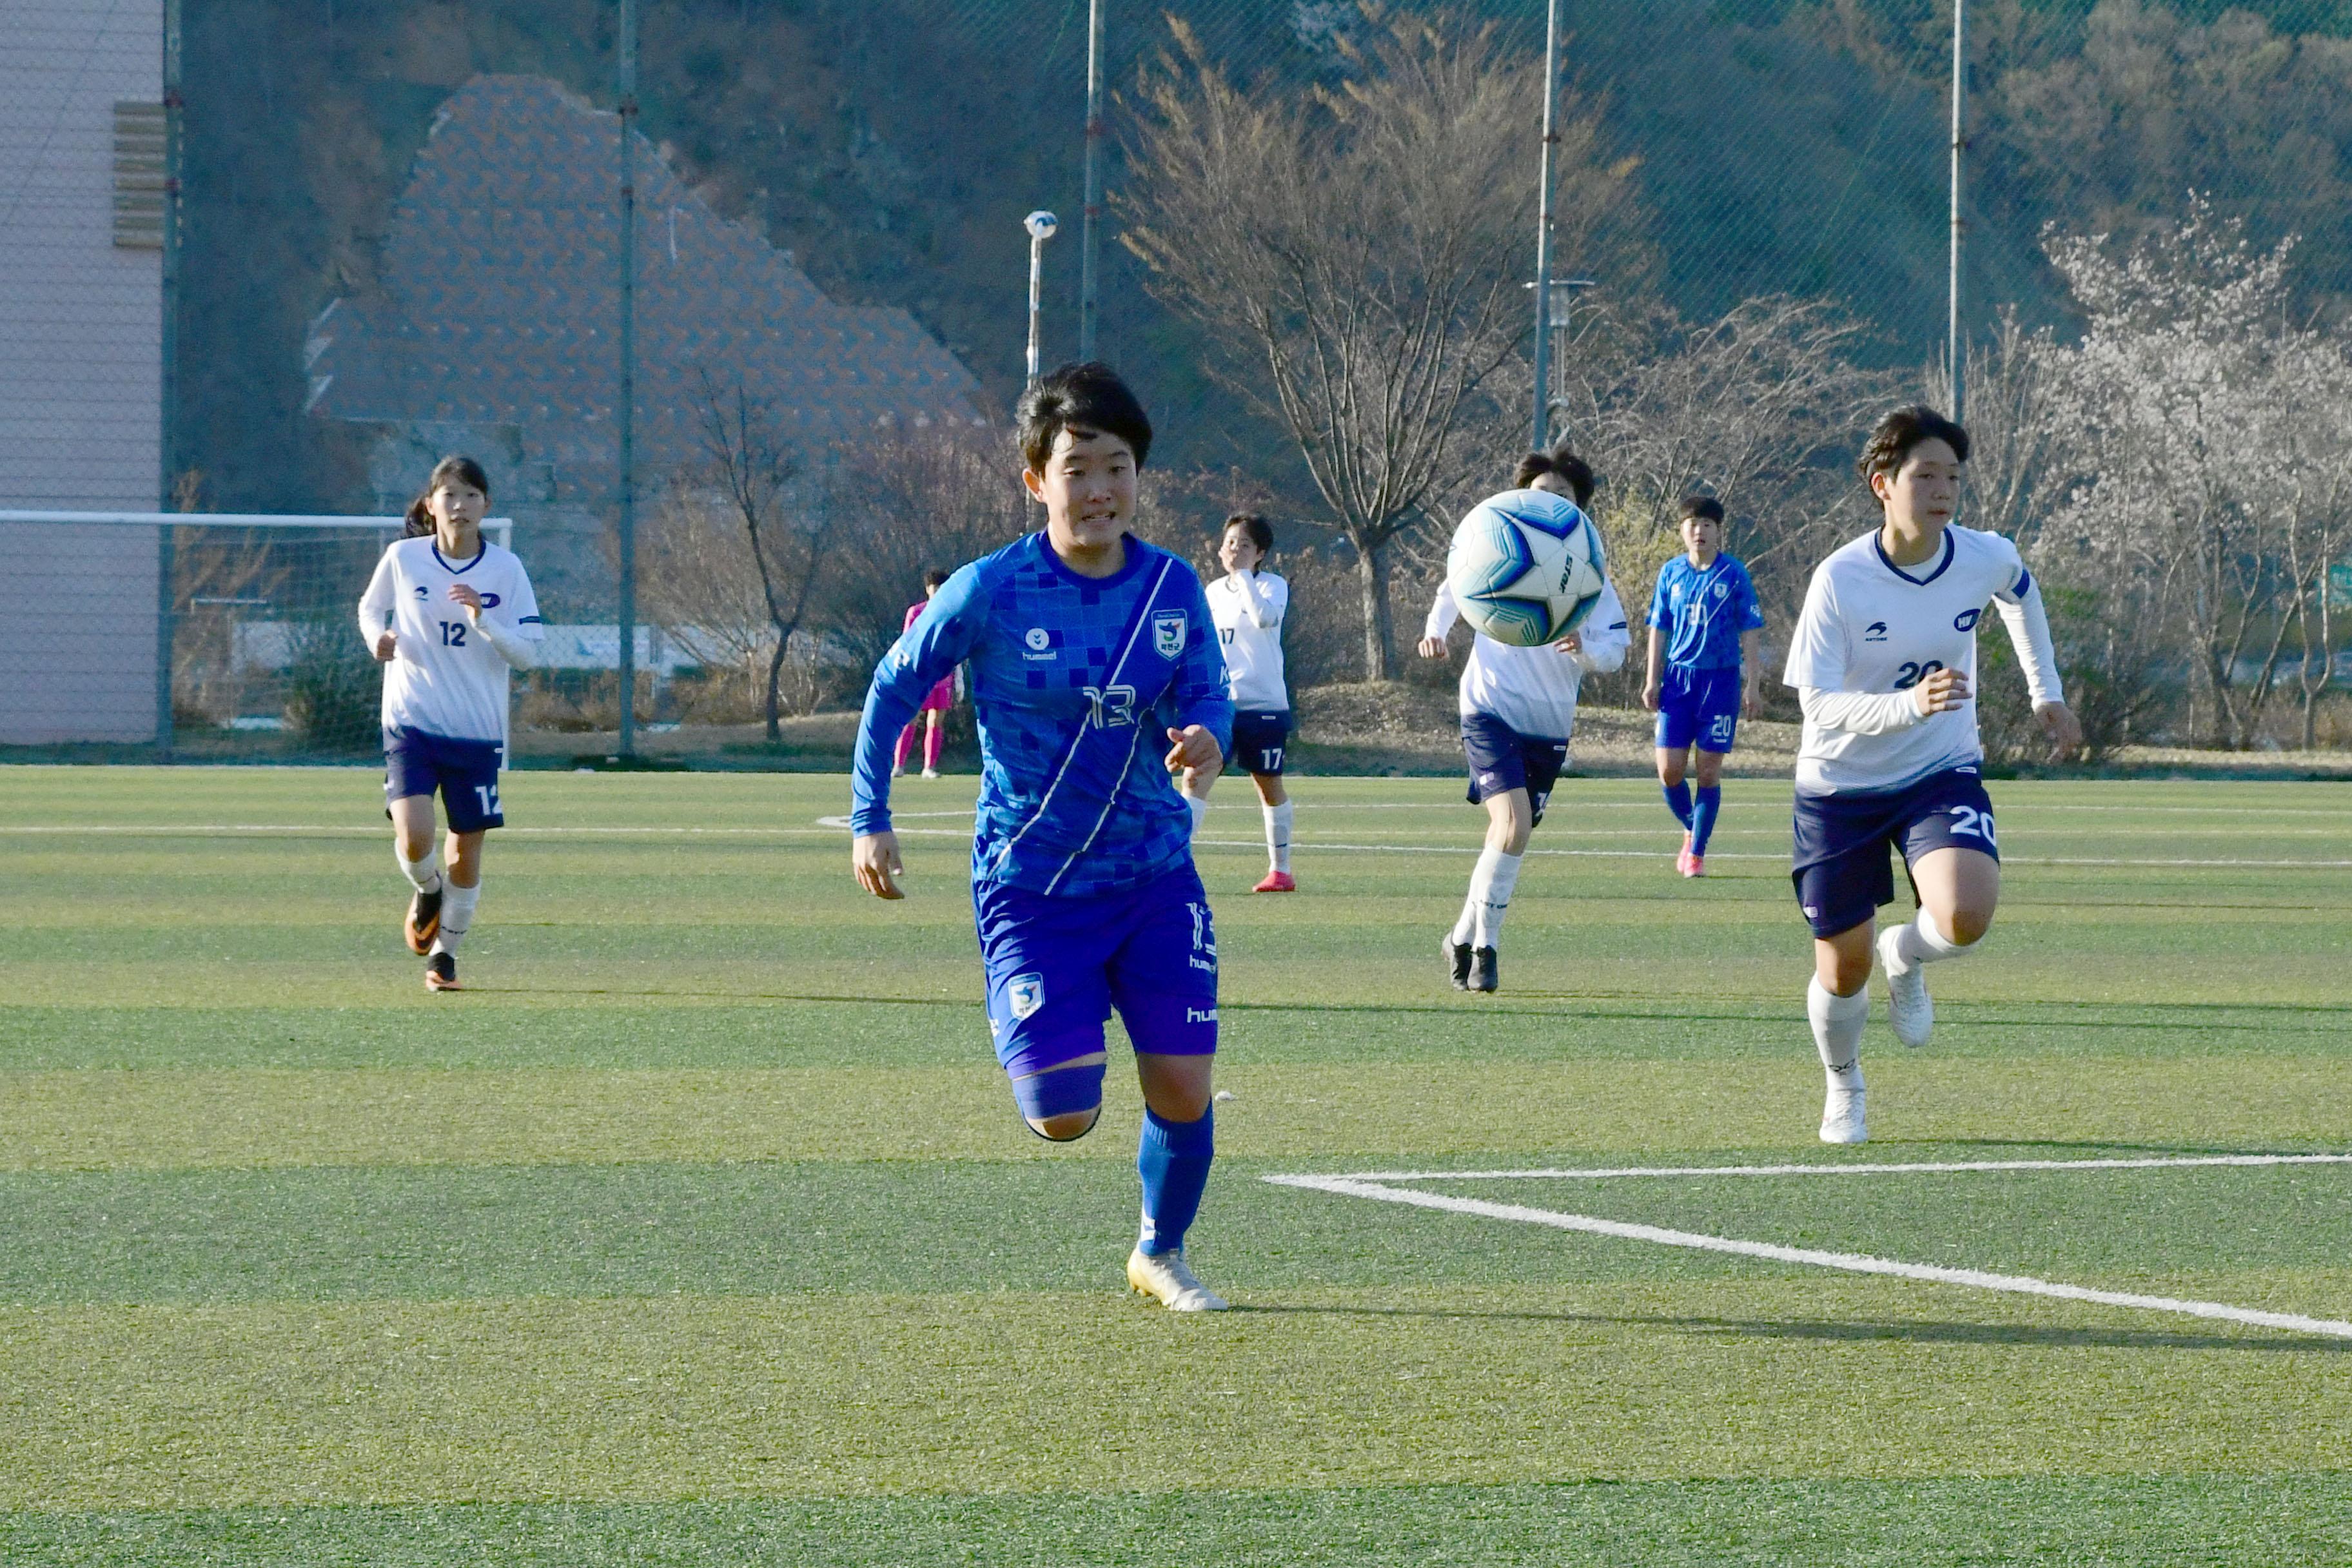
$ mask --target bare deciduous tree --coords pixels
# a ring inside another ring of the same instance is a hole
[[[1231,353],[1213,371],[1287,431],[1359,568],[1366,676],[1387,679],[1394,661],[1389,593],[1390,542],[1418,521],[1426,500],[1473,461],[1465,434],[1489,380],[1523,339],[1541,97],[1541,67],[1501,47],[1493,29],[1450,17],[1391,16],[1368,4],[1362,40],[1340,45],[1353,73],[1336,89],[1267,79],[1243,87],[1207,59],[1192,33],[1175,23],[1176,49],[1147,76],[1131,149],[1127,243],[1150,269],[1154,291],[1208,327]],[[1567,254],[1590,252],[1584,237],[1619,221],[1630,205],[1631,161],[1604,163],[1595,119],[1570,98],[1556,147]]]
[[[934,569],[950,572],[1009,542],[1033,526],[1031,505],[1019,479],[1020,460],[1001,432],[945,427],[885,437],[861,446],[834,470],[828,498],[843,542],[824,615],[828,637],[850,661],[869,670],[899,635],[903,610],[921,597],[923,573]]]
[[[829,509],[808,505],[799,484],[804,463],[766,401],[750,393],[740,376],[727,384],[705,370],[692,406],[700,460],[680,472],[649,536],[644,592],[649,613],[705,658],[715,652],[755,670],[763,658],[762,709],[767,738],[781,738],[782,671],[832,552],[833,529]]]

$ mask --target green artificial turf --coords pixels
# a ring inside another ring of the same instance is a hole
[[[0,1562],[14,1563],[2333,1563],[2352,1556],[2352,1340],[1726,1257],[1267,1184],[1272,1173],[2175,1156],[2352,1150],[2352,786],[2141,783],[1997,784],[2005,903],[1983,953],[1935,970],[1938,1037],[1910,1054],[1873,1023],[1871,1146],[1824,1151],[1802,996],[1808,946],[1785,879],[1786,788],[1735,782],[1706,881],[1672,876],[1673,831],[1645,785],[1564,783],[1513,903],[1498,997],[1452,994],[1436,960],[1480,826],[1445,780],[1297,780],[1300,894],[1256,899],[1255,804],[1226,784],[1202,835],[1224,968],[1219,1171],[1194,1245],[1201,1269],[1244,1310],[1187,1321],[1133,1303],[1118,1277],[1133,1223],[1135,1095],[1117,1076],[1102,1128],[1060,1149],[1020,1129],[989,1055],[963,879],[970,780],[901,786],[911,899],[885,907],[848,883],[843,781],[817,776],[514,774],[458,995],[427,996],[396,932],[402,901],[373,778],[360,770],[0,770]],[[2352,1318],[2352,1166],[2304,1166],[1801,1177],[1411,1178],[1418,1190],[1719,1235],[2337,1319]]]

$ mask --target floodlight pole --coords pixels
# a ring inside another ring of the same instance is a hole
[[[616,408],[617,461],[618,645],[616,668],[619,685],[617,752],[624,758],[633,755],[635,737],[635,635],[636,617],[635,525],[635,198],[634,181],[634,128],[636,116],[636,0],[620,0],[619,67],[620,183],[619,381]]]
[[[1962,194],[1965,147],[1964,117],[1966,78],[1965,27],[1966,0],[1955,0],[1952,45],[1948,335],[1948,415],[1956,423],[1964,419],[1963,337],[1961,322],[1963,232]]]
[[[1041,373],[1041,347],[1040,326],[1042,279],[1042,254],[1045,244],[1057,230],[1058,221],[1053,213],[1041,209],[1031,213],[1023,222],[1031,240],[1028,288],[1028,321],[1025,387],[1035,384]]]
[[[1089,0],[1086,124],[1084,148],[1084,202],[1082,224],[1081,291],[1078,358],[1091,361],[1096,355],[1097,311],[1099,226],[1102,210],[1100,156],[1104,128],[1100,109],[1102,69],[1102,0]]]
[[[163,0],[162,79],[164,125],[162,255],[160,275],[159,506],[167,511],[174,509],[177,465],[176,416],[181,244],[183,100],[182,95],[182,0]],[[173,700],[176,562],[174,528],[163,525],[157,531],[157,658],[154,731],[155,761],[169,762],[174,744]]]
[[[1547,10],[1544,100],[1538,200],[1538,240],[1535,289],[1534,403],[1532,449],[1540,451],[1548,447],[1550,359],[1551,306],[1553,159],[1557,140],[1555,122],[1559,60],[1559,0],[1549,0]]]

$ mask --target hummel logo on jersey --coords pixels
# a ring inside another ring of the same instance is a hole
[[[1161,658],[1172,659],[1180,656],[1183,647],[1186,630],[1186,615],[1181,610],[1156,612],[1152,618],[1155,649]]]
[[[1055,659],[1057,656],[1052,646],[1052,635],[1043,626],[1033,626],[1026,631],[1024,639],[1027,651],[1023,655],[1024,661],[1044,661]]]
[[[1038,1011],[1044,1001],[1044,985],[1042,973],[1033,973],[1016,976],[1007,982],[1005,992],[1008,1008],[1016,1020],[1025,1020]]]
[[[1883,621],[1874,621],[1868,626],[1865,631],[1865,642],[1882,642],[1887,640],[1888,626]]]

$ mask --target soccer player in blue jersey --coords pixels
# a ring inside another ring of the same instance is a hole
[[[1046,510],[1046,527],[955,572],[877,668],[861,721],[854,773],[853,868],[861,887],[893,900],[903,868],[887,808],[894,741],[928,692],[960,663],[968,666],[983,762],[971,876],[992,1033],[1020,1112],[1034,1132],[1056,1142],[1083,1137],[1099,1118],[1107,1069],[1105,1024],[1115,1007],[1132,1043],[1147,1114],[1137,1161],[1142,1184],[1142,1230],[1126,1268],[1132,1289],[1177,1311],[1225,1308],[1188,1267],[1183,1244],[1203,1194],[1213,1156],[1212,1071],[1217,1036],[1217,952],[1210,907],[1191,855],[1192,814],[1171,779],[1185,771],[1213,772],[1229,746],[1234,711],[1207,599],[1190,564],[1128,532],[1152,427],[1133,394],[1108,366],[1090,363],[1060,366],[1025,392],[1015,414],[1026,487]]]
[[[1666,563],[1659,573],[1648,616],[1647,665],[1643,705],[1657,713],[1654,742],[1658,775],[1668,807],[1685,831],[1676,867],[1685,878],[1705,876],[1704,858],[1720,809],[1722,766],[1734,743],[1738,718],[1758,710],[1761,673],[1758,649],[1764,620],[1751,580],[1742,563],[1722,551],[1726,517],[1719,500],[1696,494],[1682,501],[1680,531],[1686,552]],[[1685,775],[1696,773],[1696,798]]]

